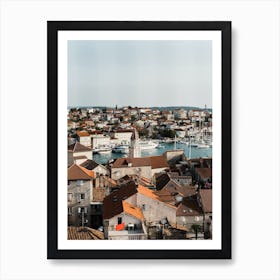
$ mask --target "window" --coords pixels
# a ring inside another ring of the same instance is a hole
[[[73,193],[68,193],[68,201],[72,201],[73,197]]]
[[[83,185],[84,183],[84,181],[82,180],[77,180],[77,183],[75,183],[79,186]]]
[[[81,200],[85,199],[85,194],[83,193],[82,192],[79,196],[80,201]]]
[[[146,205],[144,204],[142,204],[142,210],[146,211],[144,210],[146,210]]]
[[[118,224],[121,224],[122,222],[122,217],[118,217]]]
[[[72,215],[72,208],[70,207],[68,207],[68,215]]]
[[[79,206],[78,211],[79,214],[83,213],[87,213],[87,207],[80,207]]]

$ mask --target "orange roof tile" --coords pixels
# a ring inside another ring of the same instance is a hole
[[[153,191],[141,185],[138,185],[138,189],[137,187],[138,193],[139,193],[143,195],[159,201],[172,208],[176,208],[175,206],[170,204],[170,200],[169,197],[167,202],[165,198],[164,200],[164,195],[161,194],[163,193]],[[160,195],[157,195],[158,194]]]
[[[141,209],[130,204],[125,201],[122,201],[123,206],[123,210],[125,213],[130,215],[142,221],[144,221],[144,217]]]
[[[87,169],[85,167],[79,166],[85,173],[94,178],[96,178],[95,172]]]
[[[141,185],[138,185],[138,193],[142,194],[151,198],[154,199],[158,200],[158,196],[154,194],[154,192],[147,188]]]
[[[86,131],[78,131],[77,134],[79,137],[85,137],[90,136],[88,132]]]
[[[107,180],[111,185],[116,186],[117,184],[117,183],[114,179],[110,178],[107,179]]]
[[[87,169],[76,164],[72,164],[68,169],[68,180],[90,180],[94,178],[95,178],[95,174],[93,171],[87,170]]]

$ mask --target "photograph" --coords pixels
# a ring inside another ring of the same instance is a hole
[[[112,239],[132,240],[155,239],[211,239],[212,233],[212,53],[211,41],[204,40],[168,41],[115,41],[68,41],[68,177],[68,239]]]
[[[151,256],[162,258],[173,257],[188,258],[229,258],[231,241],[230,226],[231,185],[230,138],[230,22],[71,22],[49,22],[48,54],[49,130],[49,158],[48,221],[49,255],[73,257],[79,256],[95,258],[94,251],[101,251],[105,258],[125,258],[135,253],[134,258]]]

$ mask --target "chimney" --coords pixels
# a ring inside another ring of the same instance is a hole
[[[100,176],[98,172],[96,172],[95,186],[95,188],[99,188],[100,186]]]

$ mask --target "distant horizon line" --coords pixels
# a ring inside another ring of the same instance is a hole
[[[203,107],[188,105],[183,105],[185,106],[179,105],[175,105],[157,106],[141,106],[123,105],[121,106],[117,105],[113,106],[99,105],[100,106],[93,105],[95,106],[89,105],[74,105],[76,106],[70,105],[72,106],[67,106],[68,110],[70,108],[117,108],[115,107],[120,108],[128,107],[135,108],[169,108],[167,107],[174,108],[190,108],[207,109],[213,109],[210,107]]]

